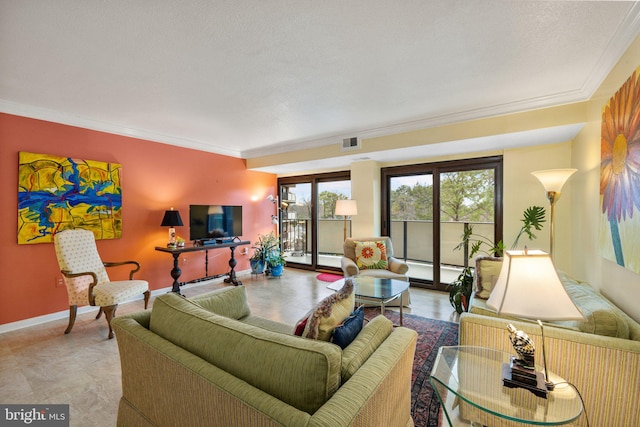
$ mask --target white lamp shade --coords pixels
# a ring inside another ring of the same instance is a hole
[[[344,216],[357,215],[358,211],[357,210],[357,205],[355,200],[336,200],[335,215],[340,215]]]
[[[531,172],[542,184],[547,192],[553,192],[560,193],[562,188],[571,175],[577,171],[577,169],[549,169],[551,170],[546,170]]]
[[[530,319],[549,320],[586,320],[570,298],[560,280],[550,255],[542,251],[535,250],[527,251],[506,251],[500,275],[486,304],[497,311],[497,313]]]

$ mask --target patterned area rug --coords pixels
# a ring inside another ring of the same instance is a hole
[[[440,404],[429,381],[429,376],[439,348],[443,346],[453,346],[458,345],[458,324],[456,323],[426,318],[408,314],[403,314],[403,326],[415,330],[418,334],[412,377],[411,402],[411,412],[416,427],[438,427],[440,417]],[[394,324],[399,324],[399,312],[386,310],[385,316],[394,322]],[[380,314],[379,308],[367,308],[365,312],[368,320]]]

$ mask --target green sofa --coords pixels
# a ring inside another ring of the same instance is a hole
[[[252,315],[249,308],[244,287],[223,288],[190,300],[171,293],[155,298],[153,309],[113,319],[120,354],[123,392],[118,413],[118,426],[367,426],[413,426],[410,411],[411,374],[417,333],[407,328],[394,328],[388,319],[380,315],[368,322],[352,343],[343,350],[335,344],[293,336],[293,327]]]
[[[575,304],[581,309],[587,320],[583,322],[545,322],[544,330],[548,369],[576,386],[582,395],[591,426],[640,426],[640,405],[637,400],[640,395],[640,325],[623,312],[587,283],[578,281],[559,271],[560,279]],[[506,324],[511,322],[516,328],[525,332],[537,343],[541,342],[541,331],[537,323],[501,317],[485,304],[499,271],[501,259],[482,258],[476,261],[476,288],[469,312],[461,315],[459,341],[461,345],[490,347],[513,353]],[[536,361],[542,361],[541,345],[536,345]],[[585,416],[578,419],[577,425],[586,425]]]

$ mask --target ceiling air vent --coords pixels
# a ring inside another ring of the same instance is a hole
[[[361,146],[359,138],[355,137],[350,137],[352,138],[346,138],[342,140],[341,150],[344,151],[354,150],[358,150],[362,147]]]

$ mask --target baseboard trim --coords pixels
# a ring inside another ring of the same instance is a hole
[[[69,315],[69,309],[36,317],[35,317],[0,325],[0,334],[9,332],[61,319],[68,319]],[[222,282],[227,275],[209,281],[205,281],[197,283],[187,284],[181,287],[181,289],[187,289],[203,285]],[[98,308],[94,306],[83,306],[78,308],[77,314],[79,315],[93,311],[97,311]],[[151,291],[151,296],[157,296],[171,291],[172,287],[165,287],[167,288],[156,289]],[[126,304],[137,301],[143,300],[143,296],[139,295],[121,304]],[[248,274],[251,270],[245,270],[247,271],[238,272],[237,275]]]

